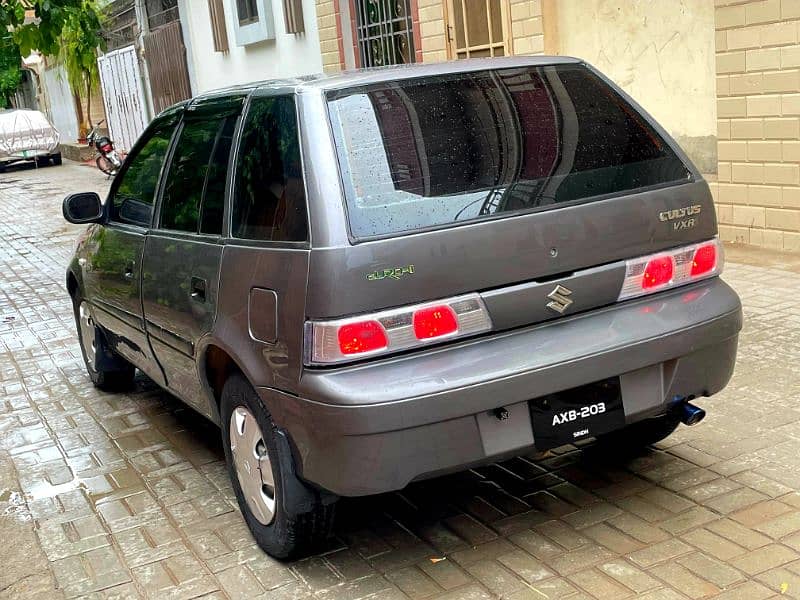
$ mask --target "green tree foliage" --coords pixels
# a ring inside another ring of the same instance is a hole
[[[105,49],[105,42],[101,35],[100,11],[96,0],[80,0],[80,5],[66,10],[58,42],[59,46],[58,59],[64,66],[69,84],[73,92],[77,96],[85,92],[88,99],[92,90],[97,89],[99,82],[99,75],[97,63],[97,48]],[[91,121],[90,115],[87,115],[87,121]]]
[[[70,13],[81,10],[84,0],[0,0],[0,31],[12,31],[14,40],[20,50],[20,55],[27,56],[32,50],[39,50],[42,54],[56,56],[59,52],[59,45],[62,28]],[[26,9],[33,11],[34,19],[26,24]]]
[[[81,94],[88,94],[99,82],[97,63],[97,48],[105,49],[105,42],[101,36],[101,11],[96,0],[0,0],[0,31],[9,31],[14,44],[18,47],[17,56],[26,56],[35,49],[44,55],[58,57],[65,67],[69,84],[77,101]],[[26,11],[32,11],[33,18],[26,18]]]
[[[0,37],[0,108],[8,108],[11,104],[11,98],[19,85],[21,80],[21,59],[19,51],[10,34]]]

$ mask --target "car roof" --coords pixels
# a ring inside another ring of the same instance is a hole
[[[578,64],[583,62],[577,58],[561,56],[517,56],[493,58],[465,59],[434,63],[418,63],[344,71],[332,74],[317,74],[288,79],[265,80],[208,91],[192,99],[189,104],[205,99],[233,95],[244,95],[261,90],[267,91],[276,90],[299,93],[306,91],[323,91],[340,90],[375,83],[454,73],[563,64]]]

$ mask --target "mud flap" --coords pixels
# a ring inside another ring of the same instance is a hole
[[[304,483],[298,476],[295,468],[291,446],[287,434],[282,430],[275,428],[274,433],[274,440],[277,450],[280,471],[283,475],[279,489],[281,496],[281,506],[289,517],[293,519],[299,515],[313,511],[319,501],[325,505],[335,502],[338,498],[330,493],[316,490]]]

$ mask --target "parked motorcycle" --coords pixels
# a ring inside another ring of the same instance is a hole
[[[115,176],[122,164],[122,160],[115,149],[112,141],[109,137],[99,134],[98,128],[105,121],[99,121],[92,129],[87,136],[87,142],[90,147],[94,147],[98,154],[95,161],[99,170],[110,176]]]

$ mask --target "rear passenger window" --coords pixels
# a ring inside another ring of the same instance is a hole
[[[259,240],[290,241],[307,241],[306,206],[294,99],[290,96],[253,99],[245,121],[239,149],[236,176],[236,191],[232,220],[234,237]]]
[[[161,171],[175,127],[173,123],[151,132],[150,137],[140,149],[126,159],[124,170],[121,174],[113,197],[110,218],[113,221],[147,227],[151,224],[153,203]]]
[[[221,235],[222,227],[227,167],[236,120],[236,115],[225,118],[186,120],[178,138],[166,179],[161,206],[160,228],[195,233],[199,231],[206,234]]]

